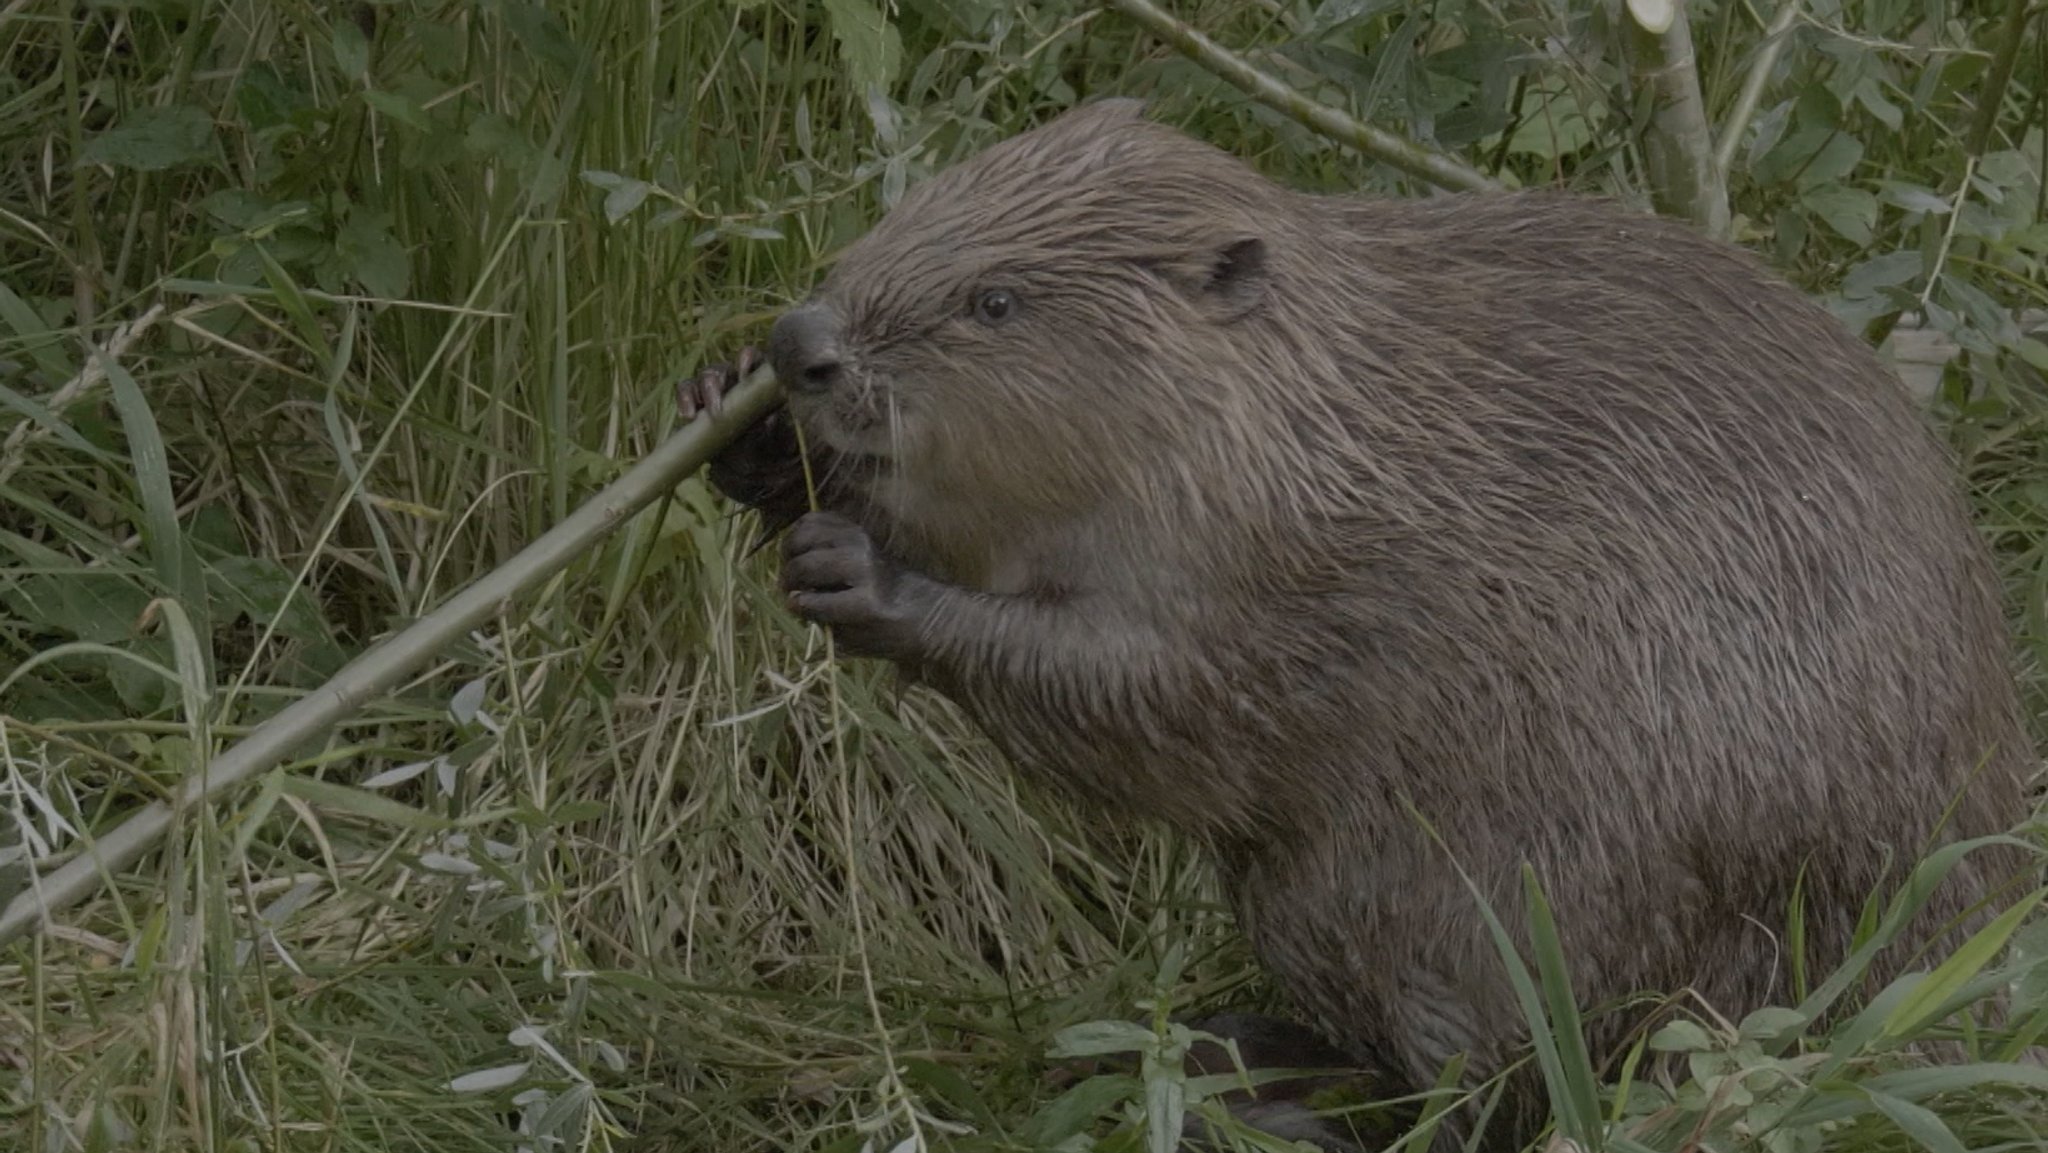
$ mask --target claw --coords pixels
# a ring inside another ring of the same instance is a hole
[[[746,379],[761,362],[761,352],[752,346],[742,346],[733,364],[715,364],[703,368],[694,376],[678,381],[675,387],[678,412],[683,421],[693,420],[700,412],[716,415],[721,409],[726,391],[735,384]]]

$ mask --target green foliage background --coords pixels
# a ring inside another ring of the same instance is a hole
[[[351,657],[516,552],[673,427],[672,381],[750,340],[915,179],[1087,97],[1120,92],[1301,187],[1416,196],[1427,190],[1255,103],[1104,8],[1080,3],[529,0],[18,0],[0,6],[0,682],[0,897],[177,781]],[[935,1148],[1069,1148],[1099,1111],[1142,1113],[1143,1085],[1104,1077],[1057,1097],[1041,1058],[1061,1027],[1124,1016],[1156,991],[1185,1006],[1267,996],[1187,848],[1023,792],[951,710],[864,667],[839,667],[778,607],[766,562],[738,559],[746,530],[696,479],[394,694],[208,813],[49,932],[0,954],[0,1126],[28,1149],[853,1149],[916,1138]],[[2044,445],[2048,231],[2042,18],[2014,0],[1813,0],[1798,19],[1729,172],[1737,236],[1878,341],[1906,315],[1956,345],[1934,398],[2008,577],[2021,669],[2039,712],[2048,500]],[[1172,13],[1306,93],[1521,185],[1554,184],[1641,201],[1645,106],[1628,72],[1619,4],[1598,0],[1199,0]],[[1699,1052],[1676,1116],[1773,1132],[1766,1145],[1979,1147],[2041,1124],[1994,1081],[1857,1089],[1867,1050],[1828,1068],[1858,1104],[1823,1128],[1782,1095],[1808,1073],[1712,1022],[1668,1043]],[[1723,125],[1776,9],[1720,0],[1690,8],[1709,118]],[[1995,50],[2018,36],[2010,78],[1994,83]],[[1718,1077],[1762,1069],[1732,1100]]]

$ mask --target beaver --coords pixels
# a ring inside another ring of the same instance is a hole
[[[1525,861],[1547,894],[1582,1006],[1686,990],[1729,1019],[1791,996],[1790,973],[1824,974],[1845,958],[1864,905],[1935,844],[2007,830],[2024,818],[2033,751],[2024,724],[1990,551],[1974,532],[1953,458],[1881,359],[1830,315],[1743,250],[1610,201],[1543,190],[1400,199],[1295,191],[1119,98],[1082,105],[918,183],[772,326],[766,347],[788,402],[713,462],[711,482],[783,535],[781,582],[795,614],[830,629],[842,652],[885,660],[959,704],[1023,773],[1116,816],[1157,820],[1206,847],[1259,962],[1333,1043],[1401,1090],[1425,1090],[1458,1054],[1469,1081],[1510,1064],[1528,1029],[1473,888],[1526,948]],[[1930,901],[1920,925],[1970,927],[2021,858],[1996,846],[1965,857]],[[1513,1148],[1547,1117],[1541,1086],[1523,1082],[1487,1132]],[[712,405],[759,351],[685,381],[685,414]],[[1630,1036],[1627,1013],[1587,1021],[1596,1060]],[[1881,981],[1908,958],[1903,946],[1871,971]]]

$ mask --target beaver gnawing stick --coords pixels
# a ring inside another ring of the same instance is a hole
[[[1995,838],[2025,820],[2029,747],[1990,552],[1974,531],[1954,461],[1876,352],[1751,254],[1678,222],[1556,192],[1480,193],[1418,200],[1306,195],[1117,99],[1075,109],[917,184],[770,333],[767,350],[790,401],[712,462],[712,482],[787,531],[781,581],[796,615],[832,629],[840,653],[885,659],[959,703],[1022,772],[1112,818],[1160,822],[1207,849],[1262,966],[1334,1043],[1399,1093],[1424,1093],[1461,1057],[1468,1089],[1506,1068],[1528,1036],[1518,991],[1472,896],[1476,887],[1525,944],[1538,929],[1512,900],[1527,866],[1547,895],[1579,1003],[1593,1010],[1688,991],[1730,1021],[1790,998],[1797,973],[1834,973],[1848,958],[1865,905],[1930,849],[1982,838],[1864,973],[1868,991],[1900,974],[1924,935],[1949,948],[1988,920],[2025,851]],[[1488,1147],[1515,1149],[1538,1133],[1549,1106],[1539,1078],[1512,1079]],[[1585,1020],[1594,1062],[1624,1053],[1644,1014],[1600,1011]],[[1437,1133],[1454,1147],[1477,1117],[1459,1110]],[[715,368],[699,379],[707,400],[730,375]]]
[[[275,765],[294,748],[352,714],[431,659],[467,631],[489,619],[507,601],[561,570],[622,523],[710,461],[740,432],[776,407],[782,394],[772,371],[763,369],[726,395],[716,414],[697,415],[603,491],[507,561],[411,625],[359,655],[322,686],[310,692],[186,778],[173,802],[151,801],[47,876],[37,877],[0,914],[0,946],[45,923],[49,915],[80,900],[96,888],[100,878],[133,864],[171,825],[179,811],[216,800],[228,790]]]

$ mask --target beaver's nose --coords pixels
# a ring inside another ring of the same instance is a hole
[[[839,318],[828,306],[810,301],[788,311],[773,324],[768,341],[770,360],[780,381],[791,391],[815,393],[825,391],[837,384],[842,372],[842,355]]]

